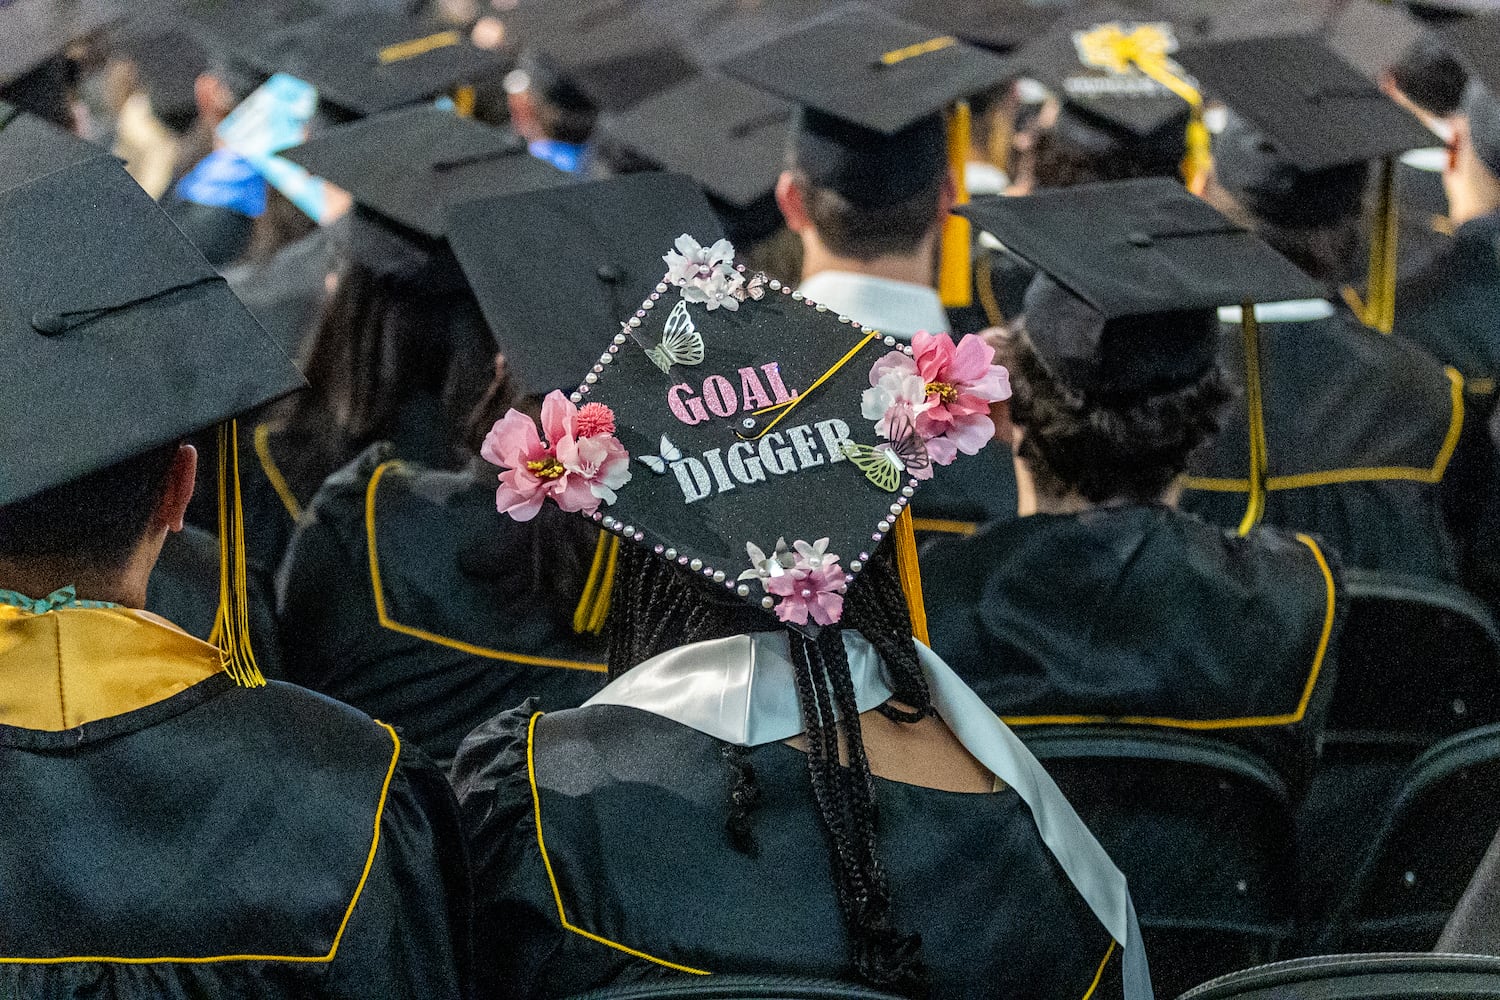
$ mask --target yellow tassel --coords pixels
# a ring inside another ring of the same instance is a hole
[[[1263,518],[1268,470],[1268,448],[1265,429],[1259,348],[1260,349],[1258,324],[1252,303],[1242,303],[1241,327],[1244,345],[1247,417],[1249,444],[1249,487],[1246,513],[1239,527],[1239,535],[1247,535]]]
[[[1367,273],[1367,298],[1361,320],[1368,326],[1384,334],[1389,334],[1393,331],[1395,311],[1396,255],[1397,248],[1396,171],[1393,159],[1387,157],[1381,162],[1378,198],[1371,242],[1369,263]]]
[[[907,601],[913,636],[923,644],[930,645],[930,641],[912,516],[908,505],[896,520],[893,529],[900,582]]]
[[[619,538],[601,529],[593,562],[581,597],[574,614],[573,627],[576,634],[597,634],[602,631],[608,614],[619,547]]]
[[[250,688],[264,686],[266,682],[255,660],[252,648],[246,562],[237,441],[237,422],[232,420],[218,427],[218,533],[220,552],[220,597],[213,630],[209,638],[221,651],[224,671],[240,686]]]
[[[1190,192],[1200,196],[1204,193],[1212,169],[1211,136],[1203,117],[1201,96],[1196,102],[1190,102],[1190,117],[1186,132],[1186,152],[1181,168],[1184,183]]]
[[[944,222],[940,252],[938,290],[943,307],[968,307],[972,302],[971,270],[971,229],[969,220],[957,215],[950,215]],[[948,120],[948,150],[950,170],[956,189],[955,206],[966,205],[969,200],[965,171],[971,146],[971,112],[967,102],[959,102],[953,107]]]
[[[455,113],[460,117],[469,118],[473,117],[476,100],[475,88],[470,85],[460,85],[453,91],[453,98]]]

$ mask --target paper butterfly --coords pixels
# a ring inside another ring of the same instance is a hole
[[[647,356],[662,372],[668,373],[673,364],[692,366],[701,365],[705,356],[704,340],[696,329],[686,308],[686,302],[679,300],[668,317],[661,342],[647,351]]]
[[[930,467],[930,459],[923,440],[916,432],[911,417],[902,415],[893,418],[891,424],[892,440],[872,447],[847,441],[841,443],[841,451],[876,486],[888,492],[898,492],[904,474],[920,472]]]
[[[659,455],[648,454],[636,456],[638,461],[644,464],[658,475],[665,474],[669,465],[681,460],[683,456],[682,452],[663,434],[660,440]]]

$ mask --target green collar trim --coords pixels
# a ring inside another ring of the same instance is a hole
[[[41,599],[33,599],[14,591],[0,589],[0,604],[10,605],[35,614],[42,614],[62,608],[84,608],[103,609],[120,608],[118,604],[103,601],[81,600],[77,598],[74,585],[68,585]]]

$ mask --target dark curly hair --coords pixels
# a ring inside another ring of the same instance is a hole
[[[1001,343],[998,353],[1009,371],[1013,394],[1010,401],[1011,420],[1025,430],[1018,453],[1029,465],[1039,491],[1059,497],[1075,492],[1093,504],[1115,501],[1155,502],[1184,470],[1191,453],[1220,430],[1223,406],[1231,399],[1223,369],[1217,364],[1198,381],[1178,389],[1127,402],[1096,400],[1079,395],[1056,380],[1045,367],[1025,333],[1023,324],[1018,324]]]
[[[894,925],[886,871],[877,853],[878,814],[873,781],[862,738],[855,692],[842,637],[843,628],[855,629],[873,645],[885,664],[895,693],[881,711],[898,722],[915,723],[932,713],[931,698],[911,634],[909,613],[889,545],[884,542],[848,591],[841,625],[819,629],[815,638],[786,628],[806,737],[809,782],[828,846],[837,897],[851,944],[853,966],[865,983],[911,996],[925,995],[927,981],[919,934],[903,932]],[[610,675],[615,676],[654,656],[681,645],[739,634],[785,629],[773,616],[638,546],[624,544],[620,550],[608,623]],[[751,816],[760,792],[745,750],[725,747],[729,802],[725,834],[732,848],[753,857],[758,853]]]

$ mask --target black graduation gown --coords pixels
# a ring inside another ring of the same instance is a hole
[[[926,544],[929,539],[958,535],[970,535],[986,524],[1014,519],[1017,515],[1017,485],[1011,450],[996,441],[974,456],[960,455],[952,465],[936,469],[932,479],[923,483],[911,501],[913,524],[920,544]]]
[[[751,816],[760,855],[755,860],[730,848],[724,830],[729,782],[722,742],[672,721],[626,706],[591,706],[534,718],[529,705],[497,717],[470,736],[453,768],[476,871],[476,964],[484,996],[525,998],[563,996],[612,983],[707,973],[790,974],[855,981],[803,754],[779,742],[747,751],[762,795]],[[1119,995],[1119,951],[1057,866],[1015,792],[970,796],[876,779],[881,857],[888,870],[896,927],[921,934],[934,997],[1079,1000],[1102,973],[1095,999]]]
[[[953,331],[956,336],[1008,325],[1021,316],[1025,292],[1036,272],[1029,264],[1009,252],[976,245],[972,257],[972,305],[948,309]]]
[[[441,772],[392,730],[347,707],[288,684],[239,689],[218,669],[218,652],[161,623],[138,617],[116,619],[103,632],[44,621],[64,615],[121,615],[117,612],[65,610],[30,617],[17,643],[18,612],[6,613],[0,688],[55,674],[72,698],[52,701],[8,689],[0,699],[0,780],[14,806],[0,811],[0,996],[54,1000],[167,1000],[193,998],[402,998],[444,1000],[468,995],[469,903],[466,863],[455,804]],[[75,704],[117,704],[124,711],[60,729],[46,719],[75,715]]]
[[[1315,534],[1337,552],[1346,567],[1458,581],[1458,551],[1445,519],[1443,484],[1463,426],[1462,378],[1410,342],[1369,330],[1341,309],[1329,318],[1307,322],[1261,322],[1261,364],[1269,476],[1263,523]],[[1238,526],[1247,507],[1249,440],[1243,390],[1244,355],[1240,331],[1226,327],[1221,356],[1240,395],[1227,411],[1221,433],[1190,459],[1181,507],[1218,525]]]
[[[282,248],[268,260],[260,263],[239,265],[227,271],[224,276],[239,299],[292,358],[299,358],[304,339],[309,335],[326,292],[327,277],[336,265],[338,242],[336,227],[320,227]]]
[[[993,526],[971,538],[937,542],[924,553],[924,588],[933,648],[1024,739],[1027,727],[1049,723],[1079,724],[1137,722],[1229,739],[1261,755],[1296,785],[1311,772],[1331,685],[1331,643],[1335,637],[1341,595],[1337,567],[1312,539],[1261,528],[1244,538],[1163,506],[1129,506],[1068,515],[1040,514]]]
[[[188,524],[181,532],[169,534],[148,584],[146,608],[200,639],[207,641],[213,629],[219,602],[220,553],[216,537]],[[263,675],[271,679],[284,679],[279,634],[269,589],[261,574],[251,573],[247,579],[253,653]]]
[[[565,513],[547,509],[532,522],[518,523],[495,513],[493,474],[439,472],[388,460],[389,451],[376,446],[327,480],[311,506],[291,546],[281,579],[280,603],[284,633],[298,640],[287,655],[288,677],[396,724],[441,764],[451,760],[465,734],[497,712],[535,696],[549,709],[577,706],[602,687],[606,679],[602,639],[577,636],[572,629],[573,607],[525,590],[517,582],[530,576],[531,549]]]

